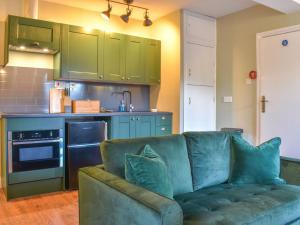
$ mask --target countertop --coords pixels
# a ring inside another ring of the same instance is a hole
[[[82,117],[107,117],[124,115],[129,116],[136,116],[141,115],[139,116],[146,115],[152,115],[169,114],[173,114],[170,112],[148,112],[150,111],[144,112],[146,111],[141,112],[135,111],[137,112],[113,112],[95,113],[89,114],[69,113],[60,113],[56,114],[44,113],[0,113],[0,118],[52,118],[61,117],[65,118]]]

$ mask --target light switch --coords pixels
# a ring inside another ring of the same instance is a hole
[[[250,78],[246,78],[246,83],[247,85],[251,85],[252,84],[252,80]]]
[[[223,102],[226,103],[232,103],[233,99],[232,96],[224,96],[223,98]]]

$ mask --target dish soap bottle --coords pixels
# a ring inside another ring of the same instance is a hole
[[[124,100],[121,100],[119,107],[119,112],[125,112],[126,111],[125,102]]]

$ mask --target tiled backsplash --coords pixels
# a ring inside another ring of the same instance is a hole
[[[41,113],[49,113],[49,89],[54,86],[53,75],[53,71],[49,69],[28,68],[22,67],[5,67],[6,74],[0,74],[0,112],[4,112],[8,113],[11,112],[28,113],[32,112]],[[72,83],[71,87],[71,99],[90,99],[92,100],[99,99],[103,107],[110,109],[117,110],[122,96],[114,93],[128,90],[132,92],[132,101],[137,111],[145,111],[149,110],[149,86],[131,85],[116,85],[108,84],[86,83]]]

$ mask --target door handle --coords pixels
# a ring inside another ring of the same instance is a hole
[[[261,108],[261,112],[264,113],[266,112],[266,103],[270,101],[266,100],[266,98],[267,97],[263,96],[261,98],[261,104],[262,102]]]
[[[191,97],[189,97],[188,102],[190,106],[191,104]]]

